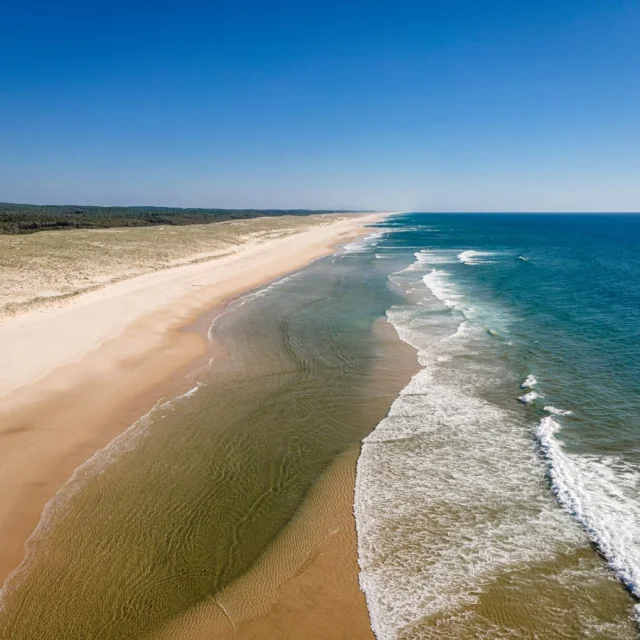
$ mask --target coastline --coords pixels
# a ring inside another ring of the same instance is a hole
[[[366,233],[365,225],[381,220],[386,213],[344,219],[282,238],[276,238],[213,261],[181,266],[130,279],[88,294],[68,306],[42,313],[19,317],[0,325],[0,340],[6,347],[0,357],[0,412],[3,446],[0,456],[0,483],[5,489],[0,500],[1,534],[5,543],[0,559],[0,576],[3,581],[20,563],[26,540],[37,525],[44,506],[78,466],[153,407],[158,398],[174,396],[185,389],[187,374],[211,357],[205,335],[208,324],[225,302],[333,252],[336,246]]]
[[[148,640],[259,640],[295,640],[301,637],[317,640],[335,638],[359,640],[374,640],[364,595],[359,589],[356,540],[352,509],[356,462],[359,452],[357,448],[344,452],[315,484],[294,520],[283,530],[250,571],[213,599],[148,636]]]
[[[357,463],[361,448],[359,444],[344,450],[314,484],[294,517],[282,530],[250,570],[213,598],[152,633],[144,640],[297,640],[302,637],[311,640],[375,640],[364,593],[360,587],[354,501]],[[386,412],[393,399],[419,369],[415,350],[400,339],[394,327],[383,317],[374,324],[374,333],[380,347],[381,357],[373,377],[377,395],[386,399],[375,413],[372,427]]]

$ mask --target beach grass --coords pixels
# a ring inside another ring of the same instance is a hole
[[[61,305],[86,293],[124,279],[179,265],[208,260],[232,253],[247,245],[294,233],[337,220],[345,216],[323,214],[319,215],[267,217],[199,225],[47,231],[28,235],[0,235],[0,321],[35,309]]]

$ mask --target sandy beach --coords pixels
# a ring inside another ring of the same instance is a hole
[[[332,252],[336,246],[366,232],[363,225],[379,220],[380,214],[323,221],[315,227],[260,242],[250,241],[226,256],[162,270],[125,280],[86,294],[66,305],[9,319],[0,326],[0,415],[2,446],[0,457],[0,516],[3,545],[0,561],[0,576],[4,579],[19,564],[24,552],[24,543],[37,524],[43,507],[78,466],[125,429],[163,397],[170,397],[185,387],[185,374],[198,365],[198,358],[212,357],[203,334],[206,322],[224,302]]]

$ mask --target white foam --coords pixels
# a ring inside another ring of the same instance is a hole
[[[544,411],[545,411],[553,415],[560,416],[570,415],[574,412],[570,410],[564,410],[556,408],[550,405],[544,407]]]
[[[379,640],[397,638],[400,631],[428,616],[476,603],[484,585],[488,585],[501,573],[528,563],[552,558],[559,549],[569,550],[584,541],[553,505],[537,480],[543,473],[514,416],[465,392],[464,386],[439,379],[437,367],[429,367],[417,375],[394,404],[388,416],[365,441],[358,465],[355,507],[359,543],[360,583],[367,597],[373,628]]]
[[[417,231],[424,232],[433,231],[434,229],[433,228],[425,227],[419,227],[413,226],[411,227],[406,227],[395,229],[393,230],[396,232],[413,232]]]
[[[494,361],[472,357],[479,352],[485,353],[490,342],[485,330],[474,322],[416,304],[390,308],[387,314],[402,339],[417,348],[422,369],[396,399],[387,416],[364,441],[358,463],[354,509],[357,528],[361,586],[365,594],[377,640],[411,637],[411,627],[429,616],[442,613],[453,614],[457,609],[476,603],[484,587],[490,585],[501,573],[533,562],[552,560],[556,554],[587,544],[579,528],[558,509],[544,485],[544,466],[531,445],[530,432],[521,421],[520,413],[487,402],[478,395],[482,386],[502,382]],[[448,286],[456,288],[447,273],[428,266],[434,255],[418,252],[415,265],[398,282],[412,288],[411,271],[430,270],[422,279],[440,302],[452,299]]]
[[[344,245],[343,249],[345,253],[358,253],[366,251],[366,246],[362,240],[359,240],[354,242]]]
[[[415,262],[401,272],[421,271],[432,265],[452,264],[456,263],[456,250],[424,250],[424,249],[414,253],[416,259]]]
[[[521,384],[520,387],[523,389],[529,389],[534,387],[537,383],[538,382],[536,376],[532,374],[529,374]]]
[[[537,398],[542,397],[536,391],[532,391],[518,398],[518,400],[522,403],[528,405],[533,403]]]
[[[487,264],[492,262],[485,258],[494,257],[497,254],[495,252],[491,252],[471,250],[467,250],[462,252],[457,255],[458,260],[464,264],[468,265]]]
[[[375,242],[377,239],[392,231],[392,228],[387,228],[372,233],[351,243],[344,245],[343,250],[346,253],[362,253],[368,250],[372,246],[376,246],[380,243]]]
[[[453,280],[453,276],[460,267],[457,257],[459,250],[439,250],[424,249],[414,253],[415,261],[406,268],[390,277],[393,282],[409,293],[410,302],[415,305],[421,305],[420,301],[415,300],[413,285],[416,277],[420,277],[435,299],[456,314],[458,320],[467,319],[482,327],[493,336],[508,340],[512,318],[508,309],[504,308],[492,300],[490,304],[475,299],[473,306],[468,303],[466,292],[460,285]],[[432,306],[426,301],[426,307]],[[445,265],[451,265],[449,270]]]
[[[449,279],[450,274],[444,271],[436,269],[433,269],[422,278],[424,283],[435,297],[444,304],[447,308],[456,308],[459,304],[462,296]]]
[[[415,285],[421,280],[441,306],[454,312],[453,320],[455,325],[464,320],[470,320],[479,326],[483,326],[490,335],[508,339],[511,317],[507,310],[494,302],[489,305],[477,303],[471,307],[467,302],[464,290],[453,281],[452,274],[459,264],[457,258],[458,250],[422,250],[414,253],[415,261],[406,268],[390,276],[390,280],[402,288],[408,296],[412,305],[434,308],[429,299],[421,298],[423,290]],[[451,271],[442,268],[443,265],[452,265]]]
[[[636,596],[640,598],[640,504],[637,499],[640,494],[640,470],[619,458],[612,456],[583,455],[568,453],[560,440],[556,437],[562,426],[550,415],[540,421],[536,433],[548,465],[549,473],[554,491],[560,503],[577,519],[600,550],[617,576]],[[640,605],[635,606],[636,617],[640,614]]]

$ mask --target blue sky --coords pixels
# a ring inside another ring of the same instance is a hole
[[[44,203],[145,204],[186,206],[356,208],[438,211],[640,211],[640,3],[636,0],[497,0],[266,2],[28,2],[7,3],[0,11],[0,201]]]

